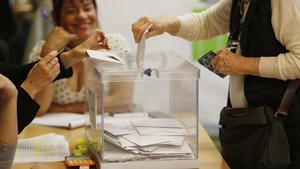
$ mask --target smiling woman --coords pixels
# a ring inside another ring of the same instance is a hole
[[[31,62],[39,59],[40,55],[44,55],[53,50],[57,50],[63,48],[70,49],[74,48],[87,39],[98,26],[97,17],[97,8],[95,0],[52,0],[53,4],[52,16],[55,23],[55,26],[48,36],[46,40],[39,43],[34,47],[30,56],[29,57],[29,62]],[[65,112],[84,113],[84,74],[83,63],[81,62],[72,66],[73,70],[73,76],[68,79],[63,79],[56,82],[43,91],[39,93],[38,101],[41,106],[38,114],[42,115],[48,112]],[[102,50],[110,50],[122,56],[126,56],[129,49],[128,41],[118,33],[108,34],[103,33],[105,38],[97,39],[97,43],[102,46]],[[116,85],[111,88],[108,95],[105,97],[105,101],[113,102],[117,96],[115,95],[116,91],[124,87],[131,91],[132,86],[121,86]],[[131,100],[129,97],[123,99]]]
[[[53,10],[52,14],[56,24],[57,25],[62,27],[66,29],[65,30],[78,36],[78,39],[72,43],[73,47],[79,44],[87,38],[98,25],[97,26],[97,21],[96,4],[95,0],[53,0]]]

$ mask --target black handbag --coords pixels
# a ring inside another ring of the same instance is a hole
[[[290,157],[288,140],[283,125],[284,120],[286,119],[289,106],[300,83],[299,79],[290,82],[289,86],[286,91],[277,112],[274,112],[271,108],[267,106],[240,108],[223,108],[220,115],[220,119],[219,123],[221,126],[219,130],[219,135],[221,146],[221,152],[225,160],[232,169],[286,169],[291,162]]]

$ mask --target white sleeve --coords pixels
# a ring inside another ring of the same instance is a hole
[[[281,44],[285,46],[288,52],[277,55],[279,56],[269,57],[261,57],[259,67],[259,72],[262,77],[275,78],[283,80],[290,80],[300,78],[300,0],[290,0],[286,1],[282,0],[272,0],[272,24],[276,37]]]
[[[42,48],[45,43],[45,41],[41,41],[37,43],[33,48],[30,53],[28,57],[28,59],[26,63],[31,63],[37,61],[41,59],[40,55],[41,55]]]
[[[181,26],[179,31],[176,35],[176,36],[189,40],[198,40],[198,39],[202,40],[212,38],[219,35],[229,32],[230,18],[231,11],[232,5],[232,0],[221,0],[216,4],[205,11],[200,13],[193,13],[180,16],[177,16],[181,23]]]

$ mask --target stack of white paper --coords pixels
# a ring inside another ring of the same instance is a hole
[[[68,143],[65,138],[64,136],[51,133],[51,134],[44,135],[31,138],[27,139],[20,139],[18,142],[17,148],[15,156],[14,163],[20,163],[41,162],[47,162],[64,161],[65,156],[69,156],[70,155]]]
[[[184,127],[180,124],[178,120],[169,118],[151,118],[147,115],[148,116],[141,116],[141,114],[136,114],[136,116],[132,115],[127,116],[125,115],[122,116],[127,118],[109,117],[104,120],[105,140],[113,145],[109,149],[105,148],[104,158],[103,159],[110,162],[119,160],[117,157],[121,157],[119,161],[134,160],[140,160],[145,158],[152,159],[162,158],[166,159],[187,159],[193,157],[193,153],[189,145],[185,140],[187,133]]]
[[[66,128],[71,129],[84,126],[86,122],[86,116],[83,114],[79,114],[64,112],[61,112],[57,113],[48,113],[40,117],[36,117],[33,121],[32,123],[35,124],[48,126],[57,127],[62,127]]]

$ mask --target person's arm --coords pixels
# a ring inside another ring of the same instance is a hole
[[[107,44],[103,43],[104,38],[105,40],[104,34],[101,30],[97,29],[93,33],[88,39],[73,49],[69,51],[65,52],[60,55],[61,61],[61,65],[63,65],[63,67],[68,68],[76,63],[80,62],[81,61],[86,57],[86,52],[85,54],[86,49],[104,49],[102,48],[108,49]],[[37,95],[36,100],[39,104],[41,106],[39,111],[38,114],[40,116],[48,112],[72,112],[81,113],[83,112],[83,108],[82,103],[77,103],[79,104],[65,106],[63,105],[52,104],[53,90],[52,84],[51,87],[48,87],[42,91],[40,91]]]
[[[11,164],[12,164],[15,152],[17,141],[18,136],[17,133],[17,107],[16,109],[17,101],[17,91],[14,85],[5,77],[1,75],[0,76],[0,108],[1,106],[0,113],[0,130],[1,128],[0,137],[0,168],[10,168]]]
[[[31,69],[37,62],[35,62],[22,66],[13,65],[2,63],[0,63],[0,73],[7,77],[9,79],[13,82],[15,86],[20,86],[25,79],[26,79],[27,75]]]
[[[176,17],[171,17],[167,16],[161,17],[154,19],[150,17],[143,17],[136,21],[132,26],[132,31],[134,35],[135,40],[137,43],[140,41],[143,34],[150,25],[151,26],[146,34],[146,38],[156,36],[164,33],[165,32],[189,40],[207,39],[229,32],[229,26],[230,16],[231,12],[232,0],[221,0],[220,2],[203,12],[199,13],[193,13],[180,16]]]
[[[38,108],[37,116],[41,116],[47,113],[48,110],[51,105],[52,100],[54,92],[53,91],[53,85],[51,84],[47,86],[36,95],[35,100],[40,106],[39,110]]]
[[[54,26],[51,31],[48,35],[44,45],[43,46],[41,52],[39,56],[43,57],[47,55],[50,52],[54,50],[59,50],[65,47],[70,41],[75,40],[78,38],[77,35],[67,32],[66,30],[59,26]]]
[[[38,103],[36,103],[35,98],[38,92],[43,89],[48,85],[49,85],[56,79],[58,74],[60,74],[61,67],[59,63],[59,60],[55,57],[57,53],[56,51],[50,53],[39,61],[39,62],[35,64],[26,76],[26,78],[18,88],[19,93],[18,98],[17,104],[18,122],[18,132],[20,133],[35,117],[40,107]]]
[[[277,0],[272,0],[272,24],[276,37],[286,48],[288,52],[287,53],[283,53],[277,56],[271,57],[261,57],[259,64],[259,72],[262,77],[274,78],[283,80],[287,80],[296,79],[300,78],[300,17],[300,0],[291,0],[287,1]]]
[[[60,67],[58,63],[58,59],[56,57],[56,51],[52,52],[35,64],[29,72],[22,84],[18,88],[19,93],[17,102],[18,124],[18,131],[19,133],[34,119],[39,108],[39,105],[34,101],[36,94],[46,86],[52,83],[52,82],[57,76],[60,72]]]
[[[54,103],[52,103],[48,110],[48,112],[68,112],[77,113],[81,114],[84,113],[84,103],[82,102],[78,102],[74,103],[63,105],[58,104]]]
[[[230,17],[232,4],[232,0],[221,0],[216,4],[205,11],[200,13],[193,13],[180,16],[176,17],[180,20],[181,25],[178,33],[176,33],[176,36],[181,37],[188,40],[200,40],[209,39],[222,34],[229,32]]]
[[[289,1],[273,0],[272,3],[272,24],[275,35],[277,39],[281,44],[285,46],[288,52],[286,53],[282,53],[277,56],[259,57],[244,57],[238,54],[234,54],[224,49],[212,60],[212,65],[218,72],[231,75],[251,75],[263,77],[268,78],[273,78],[283,80],[291,80],[300,78],[300,11],[299,12],[300,5],[300,1],[294,0]]]
[[[18,129],[18,131],[19,135],[24,129],[27,125],[28,126],[35,117],[40,107],[38,103],[34,101],[31,97],[22,87],[18,88],[17,109]]]
[[[12,82],[8,79],[2,75],[0,73],[0,108],[1,106],[0,113],[0,126],[1,130],[0,135],[0,140],[10,145],[16,145],[17,139],[17,123],[16,121],[17,117],[17,111],[16,107],[17,101],[17,96],[18,94],[16,89]]]

